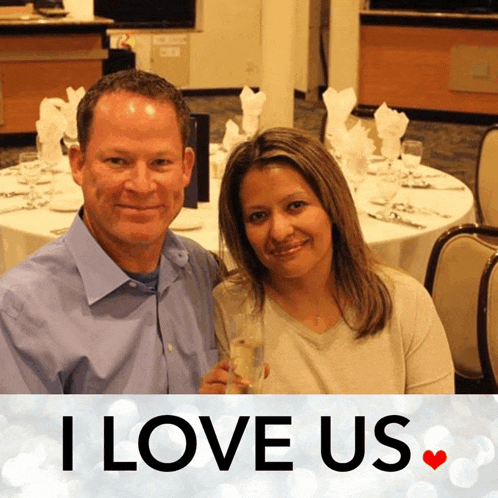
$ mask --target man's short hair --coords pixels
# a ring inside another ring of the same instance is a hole
[[[90,139],[95,110],[98,102],[103,95],[124,91],[147,97],[159,102],[170,102],[175,109],[182,137],[183,145],[186,146],[189,136],[189,125],[190,111],[180,91],[173,85],[158,75],[138,70],[132,69],[109,74],[101,78],[87,90],[77,108],[77,121],[78,139],[82,152],[85,153]]]

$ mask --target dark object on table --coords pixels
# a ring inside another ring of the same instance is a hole
[[[184,207],[197,208],[197,202],[209,202],[209,115],[205,114],[191,113],[191,120],[190,137],[188,146],[193,148],[195,152],[195,161],[192,173],[190,184],[185,188]]]
[[[134,69],[136,64],[136,55],[134,51],[123,49],[108,49],[108,58],[103,61],[103,74],[105,75],[123,70],[130,69]]]
[[[116,23],[115,27],[177,27],[190,28],[195,27],[196,13],[196,0],[126,0],[125,2],[121,0],[94,0],[94,9],[95,15],[107,18],[113,19]]]
[[[34,0],[33,6],[36,12],[44,16],[49,17],[64,17],[69,13],[65,9],[62,0]]]
[[[498,2],[495,0],[370,0],[370,9],[403,10],[438,12],[450,12],[473,13],[490,13],[498,10]]]

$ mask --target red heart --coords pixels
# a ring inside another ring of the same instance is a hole
[[[447,457],[446,453],[442,450],[440,450],[435,454],[430,450],[426,450],[423,455],[423,461],[430,466],[435,470],[446,461]]]

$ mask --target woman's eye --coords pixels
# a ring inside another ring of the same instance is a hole
[[[295,201],[291,203],[288,206],[290,210],[294,211],[299,209],[303,207],[306,203],[303,201]]]
[[[250,214],[248,218],[249,222],[256,222],[261,221],[265,218],[266,214],[263,212],[256,212],[251,214]]]

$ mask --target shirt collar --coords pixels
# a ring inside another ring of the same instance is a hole
[[[129,277],[112,259],[102,248],[89,231],[82,220],[83,207],[81,208],[70,229],[64,237],[66,243],[74,259],[82,279],[88,304],[92,305],[124,284],[130,281]],[[188,251],[179,237],[168,230],[162,252],[160,264],[158,291],[162,292],[176,279],[181,268],[185,266],[188,261]]]

